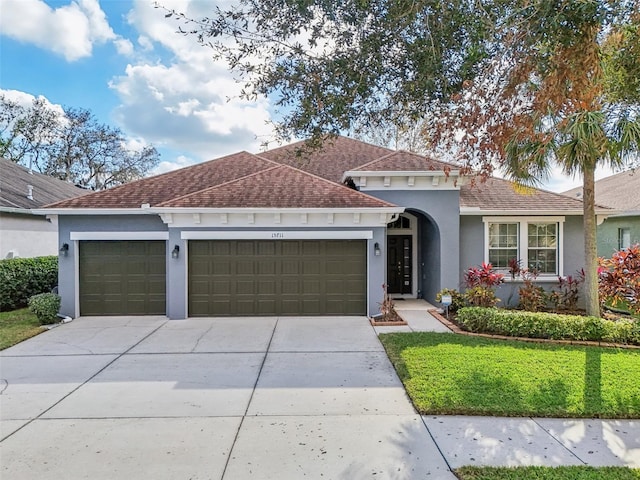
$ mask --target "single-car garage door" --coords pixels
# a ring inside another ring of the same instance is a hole
[[[80,281],[79,290],[81,315],[161,315],[166,313],[166,243],[162,241],[81,241],[79,245],[79,265]]]
[[[362,315],[366,313],[367,272],[366,251],[366,240],[283,240],[278,241],[260,240],[195,240],[188,243],[189,295],[189,316],[278,315]]]

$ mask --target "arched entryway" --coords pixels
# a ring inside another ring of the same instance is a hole
[[[420,211],[408,209],[393,222],[387,225],[387,249],[386,253],[387,261],[387,279],[388,293],[394,298],[424,298],[429,301],[433,301],[436,294],[440,289],[440,236],[438,227],[430,217]]]

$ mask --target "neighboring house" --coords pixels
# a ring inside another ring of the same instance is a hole
[[[616,213],[607,217],[597,228],[598,256],[610,257],[614,252],[628,247],[633,244],[640,243],[640,172],[627,171],[598,180],[595,184],[595,199],[597,204],[614,209]],[[582,200],[582,186],[568,191],[564,194]]]
[[[69,183],[42,174],[32,172],[28,169],[8,160],[0,158],[0,259],[20,257],[33,257],[57,254],[59,248],[57,218],[49,218],[43,213],[34,213],[31,209],[37,209],[54,202],[83,195],[88,192]]]
[[[559,275],[571,274],[583,266],[582,202],[556,194],[533,189],[527,196],[516,193],[509,181],[493,178],[484,183],[462,178],[454,165],[404,151],[394,151],[339,136],[320,151],[299,155],[299,143],[257,154],[239,153],[49,206],[41,211],[58,217],[60,241],[63,247],[59,265],[63,315],[98,315],[159,314],[174,319],[202,316],[293,315],[373,315],[379,312],[385,283],[393,297],[424,298],[433,303],[437,292],[444,287],[460,288],[464,269],[488,260],[503,270],[512,257],[539,268],[541,282],[555,282]],[[504,299],[510,290],[509,285],[500,294]],[[356,185],[358,192],[342,182]]]

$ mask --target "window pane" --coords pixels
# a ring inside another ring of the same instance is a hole
[[[528,268],[537,270],[540,274],[557,274],[556,249],[528,249]]]
[[[631,240],[630,229],[628,228],[622,228],[618,229],[619,246],[619,250],[625,249],[629,248],[631,244]]]
[[[518,224],[503,224],[493,223],[489,225],[489,248],[517,248],[518,244]]]
[[[497,269],[507,269],[510,260],[518,257],[518,233],[519,223],[491,223],[489,226],[489,250],[488,261]]]
[[[528,247],[539,247],[556,248],[557,242],[557,224],[554,223],[550,224],[528,224]]]
[[[507,269],[510,260],[518,257],[517,253],[517,249],[493,249],[489,251],[489,262],[497,269]]]

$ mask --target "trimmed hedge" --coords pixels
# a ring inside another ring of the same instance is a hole
[[[640,321],[622,319],[614,321],[593,317],[574,315],[567,315],[542,312],[515,311],[495,308],[465,307],[458,311],[457,320],[463,329],[477,333],[483,333],[507,336],[561,340],[596,341],[640,345]]]
[[[0,311],[9,311],[26,307],[30,297],[42,293],[50,292],[57,285],[58,277],[58,256],[46,256],[48,257],[20,258],[0,260]]]
[[[28,300],[29,308],[36,316],[41,324],[43,325],[56,323],[59,319],[57,315],[60,308],[61,298],[59,295],[52,293],[42,293],[33,296]]]

